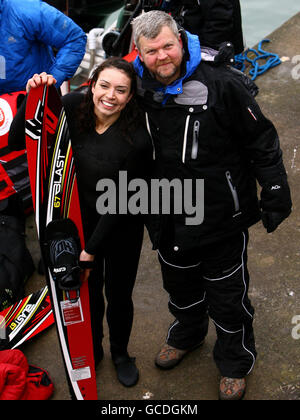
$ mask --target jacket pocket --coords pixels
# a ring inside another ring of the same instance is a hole
[[[234,208],[235,212],[239,212],[240,210],[240,205],[237,191],[232,179],[230,171],[226,171],[225,174],[229,188],[230,189],[234,205]]]

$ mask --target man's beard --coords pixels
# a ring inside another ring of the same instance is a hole
[[[155,75],[157,80],[163,84],[167,85],[168,84],[172,81],[176,80],[179,77],[180,73],[180,67],[175,67],[177,66],[173,65],[173,70],[170,72],[166,74],[158,70]],[[177,75],[178,73],[178,77]]]

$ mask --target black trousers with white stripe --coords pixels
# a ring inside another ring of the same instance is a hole
[[[237,378],[245,377],[253,368],[256,357],[255,340],[252,326],[253,322],[254,310],[248,297],[249,276],[247,268],[247,254],[248,232],[245,231],[217,243],[194,250],[187,255],[176,256],[176,252],[170,252],[167,247],[159,249],[159,259],[162,271],[164,287],[169,294],[169,309],[175,318],[168,331],[167,343],[179,349],[187,349],[200,343],[206,337],[210,317],[216,328],[217,338],[214,349],[214,358],[222,376]]]

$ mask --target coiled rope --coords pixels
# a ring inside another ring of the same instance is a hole
[[[281,60],[277,54],[266,51],[262,49],[262,43],[271,41],[268,39],[263,39],[258,46],[258,50],[251,48],[247,49],[244,53],[239,54],[235,56],[235,67],[243,72],[246,68],[246,62],[250,63],[252,67],[249,71],[249,75],[253,81],[259,76],[261,75],[271,68],[272,68],[281,64]],[[249,54],[254,54],[254,58],[249,57]],[[266,60],[262,65],[261,60]]]

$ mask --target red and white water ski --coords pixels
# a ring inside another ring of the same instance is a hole
[[[65,226],[58,234],[58,238],[62,241],[60,245],[64,247],[68,238],[67,232],[70,226],[74,227],[80,243],[79,248],[84,249],[84,240],[75,166],[74,161],[66,116],[58,92],[54,86],[43,87],[30,90],[27,100],[26,113],[26,145],[28,157],[28,167],[31,185],[36,224],[44,263],[46,267],[46,277],[55,318],[56,325],[72,399],[83,400],[97,400],[97,390],[90,313],[89,293],[88,282],[81,282],[74,288],[72,282],[64,282],[64,276],[58,275],[67,269],[68,264],[64,267],[50,267],[49,250],[49,236],[47,232],[51,229],[51,234],[55,236],[55,226]],[[74,228],[69,231],[70,238],[74,233]],[[60,233],[66,236],[59,237]],[[67,285],[71,284],[70,291]]]

